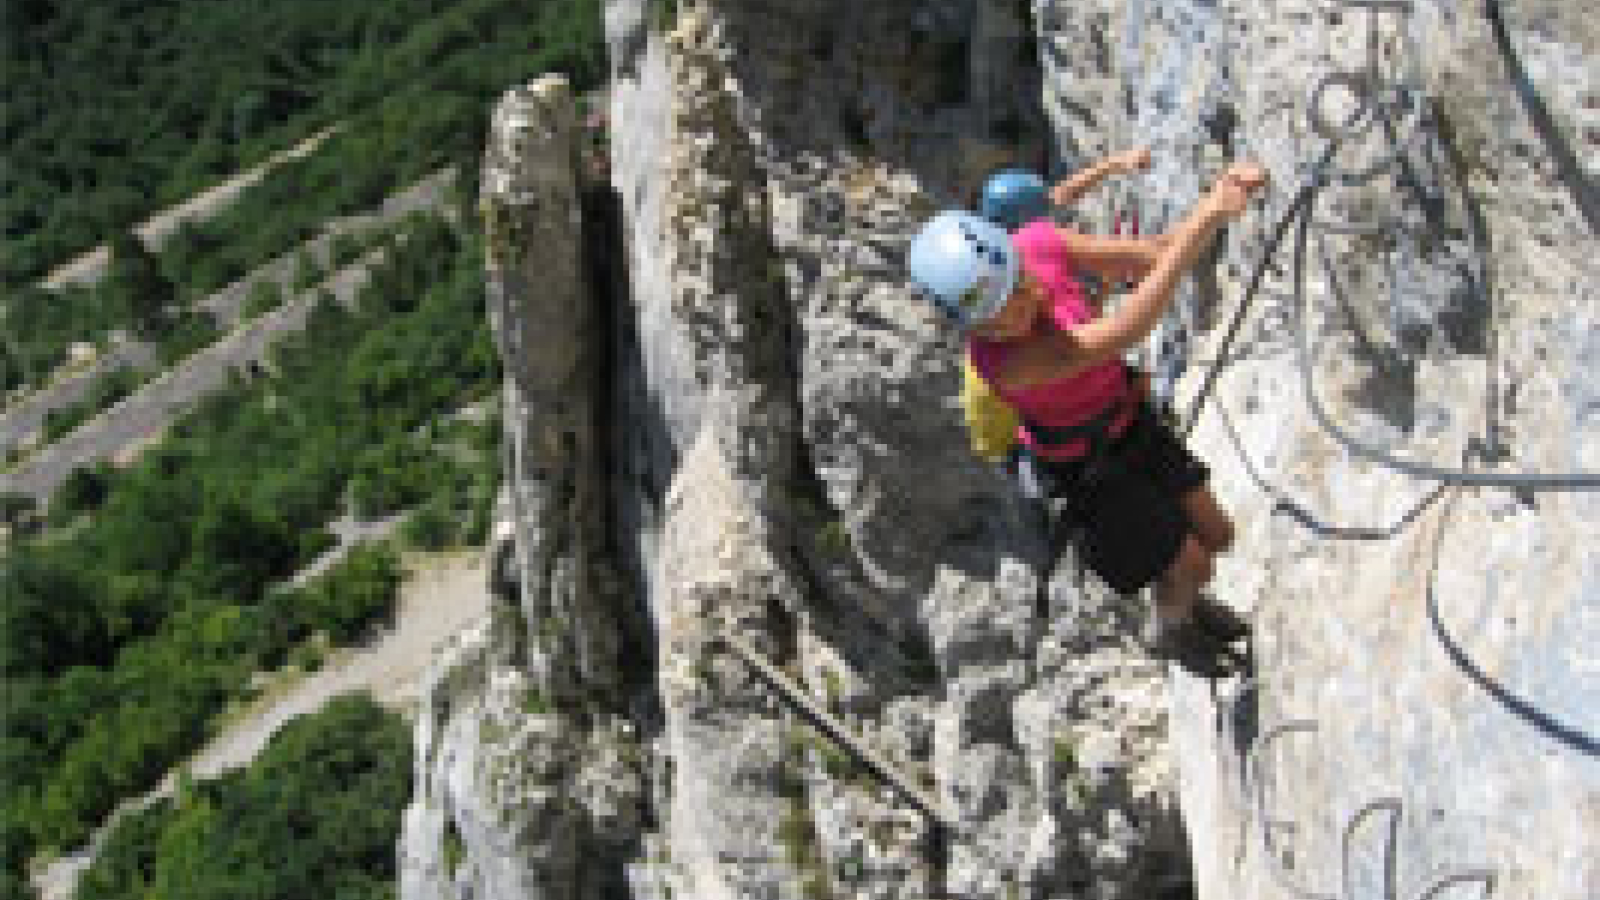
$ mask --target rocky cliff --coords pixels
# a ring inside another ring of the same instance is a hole
[[[1585,899],[1600,893],[1600,684],[1587,652],[1600,629],[1593,476],[1543,482],[1501,476],[1600,470],[1594,234],[1589,216],[1600,88],[1586,60],[1600,41],[1578,3],[1518,3],[1515,9],[1436,3],[938,0],[611,2],[605,8],[613,71],[607,176],[584,164],[573,100],[557,77],[511,91],[496,110],[482,188],[492,315],[506,366],[507,479],[496,548],[495,615],[436,662],[418,724],[417,787],[401,848],[407,900],[623,897],[1365,898],[1503,896]],[[1149,662],[1132,639],[1143,613],[1047,554],[1041,527],[1002,476],[971,459],[954,402],[959,376],[955,338],[904,291],[905,240],[932,209],[965,201],[986,171],[1006,162],[1063,171],[1112,148],[1150,144],[1159,166],[1074,212],[1082,227],[1108,230],[1118,214],[1150,231],[1174,220],[1224,161],[1248,154],[1274,171],[1275,196],[1220,242],[1147,355],[1181,406],[1200,393],[1205,372],[1224,362],[1194,438],[1242,532],[1218,592],[1257,623],[1255,675],[1212,685]],[[867,746],[910,785],[896,790],[840,740]],[[1415,463],[1451,470],[1422,479],[1393,471]]]

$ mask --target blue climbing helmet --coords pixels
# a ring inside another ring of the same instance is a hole
[[[1009,231],[1014,231],[1030,221],[1047,216],[1050,207],[1045,182],[1033,172],[1013,169],[997,173],[986,182],[979,205],[979,214]]]
[[[986,322],[1003,309],[1018,281],[1020,268],[1018,254],[1005,231],[993,223],[965,211],[944,211],[928,221],[912,240],[907,257],[909,273],[916,288],[961,329],[967,329]]]

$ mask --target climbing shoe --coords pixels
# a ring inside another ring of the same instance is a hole
[[[1152,657],[1176,663],[1193,674],[1208,679],[1228,677],[1236,673],[1242,664],[1241,659],[1223,641],[1201,626],[1197,619],[1192,618],[1174,623],[1152,622],[1146,637],[1146,645]]]
[[[1243,618],[1208,594],[1201,594],[1195,603],[1194,618],[1199,627],[1224,643],[1232,643],[1249,637],[1251,633],[1250,625]]]

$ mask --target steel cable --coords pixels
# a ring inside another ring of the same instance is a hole
[[[1294,345],[1296,350],[1296,366],[1309,409],[1317,425],[1350,453],[1402,474],[1455,486],[1506,488],[1530,491],[1600,490],[1600,472],[1533,473],[1527,472],[1506,473],[1442,467],[1401,457],[1382,447],[1360,440],[1339,426],[1317,397],[1311,360],[1305,279],[1305,253],[1309,232],[1310,214],[1316,205],[1314,191],[1297,229],[1293,260]]]
[[[1221,370],[1249,312],[1255,295],[1259,289],[1288,228],[1309,202],[1317,189],[1317,179],[1314,175],[1301,186],[1272,230],[1240,301],[1237,306],[1195,398],[1192,402],[1183,429],[1183,436],[1187,438],[1196,426],[1202,409],[1212,393]],[[1330,144],[1316,168],[1318,172],[1330,160],[1337,144]]]
[[[1449,489],[1448,485],[1437,485],[1425,494],[1391,524],[1385,527],[1332,525],[1320,520],[1305,505],[1294,499],[1284,490],[1266,479],[1249,454],[1243,438],[1224,406],[1218,400],[1217,410],[1225,430],[1248,476],[1262,492],[1273,500],[1271,512],[1284,514],[1322,538],[1335,540],[1378,541],[1391,539],[1411,525]]]
[[[1490,472],[1442,467],[1400,457],[1384,448],[1360,440],[1341,428],[1317,397],[1310,359],[1305,273],[1305,248],[1319,193],[1330,184],[1332,159],[1341,144],[1331,140],[1273,229],[1191,406],[1182,430],[1187,438],[1195,427],[1246,318],[1265,275],[1289,227],[1298,220],[1293,262],[1292,314],[1296,363],[1309,407],[1318,426],[1352,454],[1411,477],[1437,481],[1445,485],[1505,488],[1527,491],[1567,491],[1600,489],[1600,472],[1579,471],[1558,473]]]
[[[1600,234],[1600,190],[1593,179],[1587,175],[1532,82],[1515,51],[1499,0],[1484,0],[1484,13],[1516,94],[1536,131],[1554,160],[1558,174],[1572,196],[1576,205],[1593,233]]]

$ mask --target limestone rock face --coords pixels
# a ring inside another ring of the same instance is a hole
[[[563,80],[551,76],[508,93],[494,114],[481,194],[487,234],[489,312],[507,375],[504,393],[508,478],[500,501],[492,551],[493,618],[435,664],[417,727],[417,793],[407,813],[402,847],[402,896],[414,898],[586,897],[621,890],[626,873],[620,861],[639,838],[644,783],[635,725],[621,712],[628,675],[618,660],[623,637],[615,575],[606,555],[607,509],[598,371],[606,348],[585,263],[573,100]]]
[[[1355,440],[1440,466],[1498,472],[1596,469],[1597,263],[1569,181],[1515,95],[1493,32],[1477,5],[1181,0],[785,0],[609,0],[610,185],[579,175],[572,97],[556,78],[511,91],[496,112],[484,184],[491,314],[506,366],[507,476],[496,543],[496,616],[438,662],[418,730],[418,787],[402,846],[406,900],[631,897],[1278,898],[1289,885],[1322,898],[1470,896],[1491,873],[1502,895],[1581,900],[1597,895],[1597,688],[1585,649],[1597,638],[1594,494],[1435,486],[1393,473],[1327,437],[1299,392],[1302,335],[1318,395]],[[1241,531],[1216,590],[1256,622],[1255,677],[1209,686],[1150,662],[1133,640],[1144,611],[1048,554],[1040,522],[1003,475],[972,459],[960,420],[958,340],[904,289],[905,243],[929,212],[964,202],[998,164],[1063,170],[1138,143],[1151,146],[1157,165],[1068,211],[1081,228],[1173,226],[1230,158],[1253,156],[1273,171],[1273,199],[1229,230],[1147,352],[1160,389],[1189,400],[1271,234],[1309,177],[1318,184],[1294,292],[1294,228],[1256,298],[1194,439]],[[1583,166],[1594,169],[1596,27],[1571,3],[1518,4],[1507,19],[1521,62]],[[936,828],[729,650],[733,634],[929,796],[950,828]]]
[[[543,689],[565,697],[601,688],[615,676],[616,624],[606,620],[610,609],[599,547],[605,532],[604,474],[595,419],[604,400],[595,390],[603,343],[597,336],[597,315],[583,268],[581,210],[577,177],[574,105],[563,81],[548,78],[507,94],[496,111],[484,168],[482,203],[488,235],[490,316],[507,373],[504,416],[508,429],[512,521],[517,529],[520,617],[524,632],[516,649]]]
[[[632,497],[672,484],[668,498],[618,516],[647,526],[632,534],[656,625],[662,673],[699,666],[700,678],[661,679],[673,781],[662,787],[673,885],[696,896],[870,895],[1043,896],[1090,889],[1105,897],[1141,896],[1185,882],[1188,871],[1165,744],[1164,676],[1129,647],[1130,618],[1109,616],[1099,634],[1097,665],[1083,668],[1058,648],[1091,638],[1074,624],[1048,628],[1040,605],[1085,603],[1069,579],[1050,592],[1043,582],[1041,535],[1002,477],[973,462],[953,404],[959,373],[953,337],[903,291],[904,243],[927,212],[966,194],[998,163],[1036,165],[1045,160],[1031,27],[1017,3],[686,4],[659,36],[622,2],[607,9],[613,50],[614,175],[627,221],[637,379],[651,394],[630,407],[649,427],[614,454],[626,472],[648,473]],[[959,833],[939,836],[713,645],[708,629],[721,621],[748,633],[864,739],[927,776]],[[1091,732],[1132,755],[1095,769],[1081,795],[1056,776],[1076,773],[1071,734],[1055,716],[1093,704],[1107,712]],[[1108,801],[1092,812],[1080,805],[1097,791]],[[1124,728],[1113,707],[1144,728]],[[716,554],[690,548],[717,539]]]
[[[1257,298],[1194,442],[1213,467],[1215,490],[1241,526],[1237,550],[1221,570],[1219,595],[1255,618],[1257,680],[1216,693],[1182,680],[1173,698],[1175,740],[1200,898],[1334,897],[1478,896],[1490,875],[1497,895],[1577,900],[1600,895],[1599,685],[1592,662],[1600,588],[1594,543],[1600,512],[1593,493],[1460,488],[1435,496],[1437,481],[1403,476],[1332,439],[1308,409],[1296,345],[1307,340],[1312,384],[1331,421],[1359,441],[1418,462],[1497,473],[1600,470],[1600,433],[1593,383],[1600,281],[1591,231],[1559,160],[1515,90],[1519,70],[1594,189],[1597,80],[1593,59],[1600,33],[1580,3],[1404,3],[1373,11],[1348,3],[1049,2],[1035,3],[1047,54],[1047,106],[1063,146],[1091,156],[1108,146],[1150,142],[1158,165],[1118,202],[1141,208],[1146,225],[1170,223],[1226,157],[1251,155],[1270,167],[1278,187],[1269,206],[1236,225],[1189,304],[1163,360],[1187,403],[1223,329],[1204,326],[1231,314],[1275,224],[1337,127],[1357,104],[1352,86],[1373,78],[1395,134],[1376,121],[1340,139],[1306,239],[1304,307],[1295,303],[1293,231]],[[1485,10],[1500,8],[1514,56],[1502,51]],[[1243,777],[1258,762],[1259,822]],[[1393,861],[1396,883],[1384,885],[1384,860]]]

